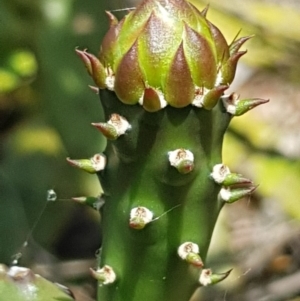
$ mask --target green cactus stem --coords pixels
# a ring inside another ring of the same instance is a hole
[[[223,205],[237,200],[252,193],[255,188],[250,180],[231,172],[222,162],[222,150],[223,138],[231,119],[266,101],[259,99],[240,100],[236,95],[224,96],[224,92],[232,83],[238,60],[247,52],[238,50],[250,37],[241,38],[228,45],[220,31],[206,19],[207,9],[200,13],[192,4],[184,0],[144,0],[136,9],[130,12],[119,22],[111,13],[107,13],[110,20],[110,28],[103,40],[98,58],[85,51],[76,50],[97,86],[106,119],[92,124],[109,140],[104,155],[96,155],[98,159],[105,158],[105,163],[96,169],[93,158],[86,160],[67,160],[70,164],[92,173],[97,173],[104,192],[105,204],[101,207],[103,236],[98,268],[90,272],[99,282],[98,301],[188,301],[197,287],[217,283],[226,278],[230,272],[215,274],[204,264],[216,220]]]

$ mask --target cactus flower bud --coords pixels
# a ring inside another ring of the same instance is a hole
[[[210,110],[216,105],[217,101],[233,80],[238,60],[246,52],[238,50],[250,37],[241,38],[228,45],[220,30],[206,19],[206,9],[202,13],[190,3],[183,0],[159,1],[144,0],[136,9],[130,12],[119,22],[112,13],[107,12],[110,23],[110,28],[103,40],[98,58],[84,51],[75,51],[83,61],[88,71],[100,89],[107,88],[115,92],[119,99],[126,104],[142,104],[146,111],[154,112],[164,108],[166,104],[178,108],[192,105]]]

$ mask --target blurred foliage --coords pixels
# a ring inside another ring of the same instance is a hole
[[[104,149],[105,142],[96,130],[91,127],[89,123],[100,121],[102,113],[97,97],[88,88],[89,80],[83,67],[74,52],[75,47],[90,47],[91,51],[97,53],[101,38],[108,25],[104,10],[114,8],[112,1],[106,5],[104,1],[96,1],[70,0],[66,1],[50,0],[41,1],[29,0],[2,0],[0,4],[0,177],[0,199],[0,262],[11,263],[14,255],[20,251],[24,253],[20,263],[26,264],[37,261],[41,254],[55,253],[55,246],[64,237],[68,224],[73,223],[74,213],[79,223],[83,216],[93,224],[98,237],[97,242],[88,242],[86,248],[78,247],[86,254],[93,255],[100,242],[98,216],[93,212],[85,209],[69,200],[46,203],[47,189],[54,189],[58,195],[58,199],[69,199],[73,196],[89,194],[99,195],[100,189],[97,180],[75,171],[65,163],[65,157],[88,157]],[[27,238],[32,228],[33,232],[27,248],[22,248],[23,243]],[[78,219],[78,209],[82,213]],[[92,247],[93,251],[86,251]]]
[[[11,263],[13,255],[21,251],[25,253],[20,263],[25,265],[62,255],[57,252],[63,245],[71,250],[65,257],[93,256],[100,243],[99,217],[92,211],[66,200],[46,203],[47,189],[55,189],[59,199],[69,199],[73,196],[99,194],[100,188],[96,178],[84,175],[65,164],[65,157],[85,158],[103,150],[106,144],[101,136],[89,123],[101,121],[102,113],[97,96],[90,92],[88,85],[92,83],[74,52],[75,47],[83,48],[88,47],[91,52],[97,53],[101,39],[108,25],[104,10],[119,9],[134,6],[135,2],[92,0],[0,0],[0,7],[0,241],[0,262]],[[228,41],[232,41],[241,28],[241,35],[256,35],[244,47],[250,51],[242,60],[250,69],[250,76],[243,82],[239,83],[241,90],[249,96],[271,98],[271,103],[234,121],[225,142],[224,157],[231,169],[242,173],[260,184],[256,197],[261,201],[259,211],[266,198],[278,203],[285,222],[295,219],[298,223],[300,216],[299,191],[300,183],[300,143],[297,139],[299,124],[298,118],[288,128],[287,121],[293,118],[283,113],[288,105],[290,114],[296,115],[299,108],[300,94],[286,92],[299,86],[300,74],[300,23],[299,19],[300,9],[296,1],[244,1],[232,0],[223,2],[211,0],[208,18],[224,32]],[[217,241],[210,259],[217,266],[234,266],[239,271],[238,263],[229,254],[231,237],[223,228],[232,226],[226,210],[221,219],[213,241]],[[79,223],[95,231],[90,241],[85,229],[80,239],[73,230]],[[291,156],[283,151],[289,147],[284,138],[291,133],[292,129],[296,132],[292,138],[296,150]],[[208,289],[207,300],[224,300],[224,290],[219,297],[213,297]],[[28,247],[23,250],[22,245],[27,238],[31,228],[33,232]],[[246,282],[246,277],[240,277],[237,271],[235,283]],[[194,0],[194,4],[203,9],[207,2]],[[261,73],[268,74],[257,84],[254,79]],[[270,79],[276,75],[279,79],[278,84],[272,84]],[[84,235],[84,244],[80,243]],[[222,262],[216,260],[221,256]],[[117,12],[118,16],[125,12]]]

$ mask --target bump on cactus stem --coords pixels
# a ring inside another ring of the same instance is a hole
[[[129,226],[134,229],[140,230],[144,228],[145,228],[145,226],[153,220],[153,214],[148,208],[140,206],[140,207],[133,208],[130,213],[130,215]]]
[[[52,202],[57,200],[57,196],[56,192],[52,189],[49,189],[47,192],[47,201],[51,201]]]
[[[249,185],[254,183],[251,180],[246,178],[239,174],[235,173],[231,173],[227,175],[222,183],[223,186],[243,185]]]
[[[106,123],[92,123],[92,125],[96,127],[107,139],[114,140],[118,138],[120,136],[125,134],[127,130],[128,130],[132,127],[131,126],[127,120],[123,117],[118,114],[112,114],[108,122]]]
[[[211,176],[217,184],[222,184],[226,178],[230,173],[230,169],[226,165],[222,164],[216,164],[215,166],[214,164],[213,170],[211,174]]]
[[[198,268],[202,268],[203,266],[203,262],[199,254],[199,246],[196,244],[192,242],[185,242],[179,246],[177,252],[180,258],[181,258],[187,262],[197,267]]]
[[[235,173],[231,173],[229,168],[226,165],[222,164],[216,164],[213,168],[213,170],[211,174],[210,174],[212,178],[216,183],[221,184],[224,186],[230,186],[240,184],[252,184],[253,182],[239,174]]]
[[[225,108],[227,112],[234,116],[240,116],[259,105],[269,102],[269,99],[265,100],[266,99],[255,98],[239,100],[239,96],[236,92],[231,94],[222,96],[222,100]]]
[[[249,187],[235,188],[223,187],[220,191],[220,196],[223,201],[227,203],[233,203],[243,198],[244,197],[251,195],[256,189],[258,186],[251,186]]]
[[[98,211],[104,206],[105,202],[101,195],[97,197],[86,196],[78,197],[73,197],[72,200],[78,202],[78,203],[86,205]]]
[[[192,152],[181,148],[182,149],[177,149],[173,151],[169,151],[168,154],[170,165],[174,167],[182,174],[186,174],[191,172],[194,168],[194,156]]]
[[[227,278],[230,274],[232,270],[232,269],[224,273],[214,274],[212,273],[211,269],[203,269],[200,275],[199,282],[201,286],[206,286],[216,284],[222,281]]]
[[[96,173],[104,169],[106,165],[106,156],[105,156],[102,154],[95,154],[94,156],[89,159],[78,159],[76,160],[68,158],[66,159],[68,163],[72,166],[76,167],[85,171],[92,174]]]
[[[115,126],[109,123],[92,123],[92,125],[98,129],[107,139],[112,140],[116,140],[119,136],[117,130]]]
[[[90,272],[93,278],[94,278],[99,281],[100,285],[107,285],[115,282],[116,280],[116,275],[112,267],[105,265],[105,266],[96,270],[90,268]]]

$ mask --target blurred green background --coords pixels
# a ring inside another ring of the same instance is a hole
[[[89,266],[94,266],[95,253],[101,244],[101,234],[98,214],[92,210],[70,201],[71,196],[99,195],[100,187],[96,178],[82,173],[70,167],[65,161],[65,157],[86,158],[104,149],[105,143],[101,136],[89,123],[102,120],[102,111],[98,98],[87,86],[92,83],[74,50],[77,46],[97,54],[102,37],[109,25],[103,10],[122,9],[136,5],[135,1],[109,0],[0,0],[0,261],[10,265],[16,254],[22,253],[20,264],[30,266],[50,279],[69,283],[77,294],[78,300],[93,300],[94,290],[87,271]],[[222,213],[214,236],[209,259],[210,265],[217,270],[235,267],[231,277],[221,285],[201,291],[202,300],[262,300],[300,300],[300,216],[300,8],[300,3],[296,1],[247,0],[243,1],[232,0],[224,1],[211,0],[207,18],[221,29],[229,43],[241,29],[241,35],[256,35],[244,47],[249,53],[243,57],[232,90],[241,94],[241,98],[256,97],[271,99],[270,103],[234,120],[225,141],[224,161],[233,170],[253,179],[259,186],[254,196],[225,208]],[[50,188],[55,190],[59,200],[55,202],[47,202],[47,192]],[[194,4],[202,10],[208,2],[193,0]],[[28,247],[21,247],[28,239]],[[115,13],[120,17],[124,11]]]

